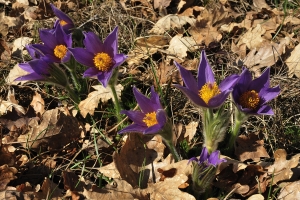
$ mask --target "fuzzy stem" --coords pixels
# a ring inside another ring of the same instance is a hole
[[[177,151],[176,150],[175,146],[174,146],[172,141],[165,140],[165,142],[169,149],[172,155],[174,156],[175,162],[177,162],[181,160],[179,155]]]
[[[116,88],[115,88],[118,76],[118,69],[116,68],[113,72],[112,76],[109,82],[109,85],[111,89],[113,95],[114,101],[113,101],[115,105],[115,109],[118,122],[122,121],[120,113],[121,109],[120,101],[119,100],[116,90]]]
[[[81,91],[80,90],[80,84],[76,75],[76,68],[75,64],[76,65],[73,59],[74,58],[71,58],[70,63],[71,67],[66,64],[63,64],[65,67],[69,72],[71,76],[71,78],[75,88],[76,88],[77,92]]]
[[[235,147],[235,142],[240,130],[240,128],[243,122],[245,122],[248,118],[249,116],[244,113],[236,108],[235,109],[235,122],[234,122],[230,136],[229,143],[229,148],[228,153],[231,154],[232,154]]]
[[[79,104],[80,103],[80,99],[79,96],[74,93],[73,89],[68,86],[64,87],[67,91],[69,95],[69,97],[76,103],[74,104]]]

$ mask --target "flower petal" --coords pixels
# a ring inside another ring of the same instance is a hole
[[[259,109],[256,114],[261,115],[274,115],[274,113],[272,109],[269,105],[262,105]]]
[[[31,73],[17,78],[13,81],[36,81],[45,79],[45,77],[36,73]]]
[[[91,32],[86,32],[88,33],[84,33],[85,37],[85,39],[83,41],[84,45],[86,49],[94,54],[100,53],[105,51],[104,48],[104,46],[102,42],[99,37],[95,33]]]
[[[259,95],[261,98],[262,104],[266,103],[271,100],[278,96],[280,92],[280,88],[281,87],[277,86],[273,88],[264,88],[260,91]]]
[[[160,125],[161,124],[158,124],[154,125],[146,129],[143,133],[144,134],[154,134],[160,131],[162,128]]]
[[[34,72],[34,71],[30,65],[28,64],[30,63],[19,63],[19,67],[25,71],[26,71],[30,73]]]
[[[175,66],[176,66],[180,73],[183,81],[184,81],[186,87],[190,90],[196,92],[198,92],[197,83],[194,77],[191,72],[182,67],[182,66],[175,61],[174,62]]]
[[[198,72],[197,76],[198,82],[198,89],[201,89],[204,84],[209,83],[214,83],[215,81],[214,75],[210,65],[207,59],[205,51],[203,50],[201,53],[199,66],[198,67]]]
[[[208,103],[208,107],[212,108],[216,108],[222,105],[226,99],[229,95],[231,91],[232,90],[227,90],[223,92],[222,92],[219,94],[210,99]]]
[[[129,132],[134,132],[143,133],[147,127],[146,126],[142,126],[138,124],[133,124],[131,125],[130,125],[123,129],[118,132],[118,134],[121,134]]]
[[[113,59],[115,62],[114,66],[113,67],[113,68],[119,66],[126,60],[128,56],[124,54],[116,54],[113,58]]]
[[[95,65],[93,60],[94,58],[94,54],[90,52],[83,48],[69,48],[69,49],[73,55],[77,62],[78,61],[80,63],[89,67],[94,67],[95,69]]]
[[[106,52],[110,52],[114,55],[116,55],[118,52],[118,27],[116,26],[112,32],[107,36],[104,42],[105,53]]]
[[[270,68],[267,68],[262,74],[261,76],[255,79],[251,82],[250,82],[249,86],[249,90],[254,90],[258,92],[260,92],[261,89],[265,87],[270,87],[270,79],[269,81],[270,75]]]
[[[112,75],[112,70],[108,71],[98,71],[97,78],[99,82],[101,82],[104,87],[107,87],[109,81]]]
[[[220,83],[219,88],[222,92],[223,91],[229,90],[233,88],[236,83],[239,79],[240,76],[238,75],[232,75],[227,77]]]
[[[193,91],[192,91],[189,89],[180,85],[176,84],[174,85],[172,85],[183,92],[192,102],[198,106],[203,107],[208,107],[204,101]]]
[[[209,157],[208,151],[206,147],[203,147],[202,150],[201,155],[200,153],[199,164],[205,162]]]
[[[152,108],[152,104],[150,100],[151,99],[149,99],[141,93],[138,90],[134,85],[133,90],[133,91],[136,101],[137,101],[139,106],[143,113],[150,113],[154,111],[156,111]]]
[[[154,86],[151,86],[151,88],[150,101],[152,106],[151,106],[154,111],[159,110],[157,109],[162,109],[162,104],[161,106],[160,99],[158,93],[157,94],[154,88]]]
[[[136,124],[138,124],[142,126],[146,126],[144,122],[143,121],[143,120],[145,116],[145,114],[140,111],[131,111],[123,110],[119,113],[127,115],[129,119],[130,119]]]
[[[158,110],[157,110],[156,114],[156,118],[158,122],[159,126],[160,124],[161,129],[163,128],[167,121],[167,117],[165,111],[166,110],[160,109]]]
[[[220,161],[219,156],[220,152],[217,150],[213,152],[212,152],[209,157],[208,159],[208,163],[215,166],[216,167],[220,162],[221,164],[221,159]]]
[[[57,42],[55,34],[47,29],[43,29],[39,31],[41,41],[42,41],[47,48],[54,50],[54,49],[57,45]]]
[[[99,71],[98,69],[94,67],[92,67],[88,68],[83,74],[83,77],[96,77],[98,75]]]
[[[59,19],[63,20],[69,24],[73,24],[73,22],[69,17],[69,16],[57,8],[52,4],[50,4],[51,7],[54,13]]]

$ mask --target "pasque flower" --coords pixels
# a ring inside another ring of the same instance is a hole
[[[234,85],[238,79],[239,75],[232,75],[226,78],[218,85],[215,80],[214,75],[206,57],[205,51],[201,51],[201,57],[200,62],[198,68],[198,74],[197,83],[196,81],[191,73],[176,62],[174,62],[180,73],[185,84],[185,87],[178,85],[173,85],[182,91],[192,102],[201,107],[210,108],[214,108],[218,107],[223,104],[223,103],[231,92]]]
[[[49,74],[50,65],[48,63],[41,59],[35,59],[33,60],[32,60],[27,63],[20,63],[19,66],[23,70],[28,72],[28,74],[17,78],[15,81],[36,81],[45,80],[46,77],[49,76],[50,72]]]
[[[50,4],[52,9],[54,13],[58,18],[59,19],[55,22],[54,27],[55,28],[60,24],[65,32],[68,34],[72,32],[71,31],[75,26],[71,18],[66,14],[60,10],[56,8],[53,4]]]
[[[57,25],[54,30],[55,31],[51,31],[47,29],[40,30],[40,37],[41,41],[45,44],[34,44],[31,46],[41,52],[44,56],[45,57],[50,61],[58,63],[63,63],[69,61],[71,54],[68,50],[69,47],[72,47],[72,39],[71,35],[66,34],[62,29],[61,25]]]
[[[217,150],[209,154],[207,149],[205,148],[207,147],[203,147],[199,160],[195,157],[191,158],[188,162],[192,162],[193,167],[192,178],[193,184],[193,188],[196,198],[198,198],[201,194],[205,192],[212,182],[214,180],[216,171],[219,164],[227,161],[224,159],[220,159],[219,156],[220,152]]]
[[[244,68],[237,83],[234,87],[232,93],[233,98],[237,108],[245,114],[250,115],[272,115],[274,114],[271,107],[266,103],[268,102],[276,97],[280,92],[279,86],[272,88],[270,86],[270,68],[268,68],[263,72],[261,76],[253,80],[252,81],[252,76],[250,71],[246,68]]]
[[[138,91],[136,87],[133,88],[133,92],[136,99],[141,110],[142,111],[129,111],[125,110],[121,111],[121,114],[124,114],[128,116],[133,122],[133,124],[128,126],[120,131],[119,130],[119,134],[125,133],[128,132],[139,132],[145,134],[153,134],[157,133],[163,129],[167,122],[167,117],[165,112],[160,102],[158,94],[155,91],[153,85],[151,88],[151,94],[150,98],[147,97],[142,94]]]
[[[84,33],[85,37],[83,41],[85,48],[71,48],[69,49],[72,53],[75,59],[80,63],[89,67],[84,73],[84,77],[95,77],[102,83],[104,87],[106,87],[112,75],[114,69],[120,65],[126,60],[127,56],[123,54],[118,54],[118,40],[117,35],[118,27],[116,27],[106,38],[103,43],[95,33],[91,32]]]

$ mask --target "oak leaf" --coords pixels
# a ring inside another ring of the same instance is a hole
[[[298,44],[291,53],[290,57],[287,58],[285,62],[288,67],[289,71],[289,77],[291,77],[295,74],[299,79],[300,77],[300,56],[299,58],[300,52],[300,44]]]
[[[88,113],[93,116],[94,114],[95,109],[97,108],[100,101],[100,100],[104,103],[108,101],[110,99],[114,99],[113,96],[112,90],[111,90],[110,86],[105,87],[101,85],[94,85],[96,86],[92,86],[96,91],[91,92],[86,99],[80,102],[78,106],[80,110],[81,115],[85,118]],[[118,98],[120,98],[121,94],[122,89],[123,91],[123,86],[120,84],[119,84],[115,86]]]

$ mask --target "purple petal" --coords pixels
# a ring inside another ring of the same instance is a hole
[[[45,77],[36,73],[32,73],[27,75],[25,75],[17,78],[13,81],[34,81],[41,80],[45,79]]]
[[[19,63],[19,67],[25,71],[29,72],[30,73],[34,72],[34,71],[31,66],[27,63]]]
[[[198,94],[193,91],[192,91],[187,88],[177,84],[174,84],[176,85],[172,85],[183,92],[192,102],[198,106],[203,107],[208,107],[204,101],[198,96]]]
[[[95,69],[95,65],[93,60],[94,58],[94,54],[90,52],[83,48],[69,48],[69,49],[73,55],[77,62],[78,61],[80,63],[89,67],[94,67]]]
[[[119,66],[126,60],[128,56],[124,54],[116,54],[113,58],[113,59],[115,62],[114,66],[113,67],[113,68]]]
[[[218,165],[221,161],[219,158],[219,153],[221,153],[217,150],[213,152],[212,152],[209,157],[208,159],[208,163],[214,165],[214,166]]]
[[[175,61],[174,62],[175,66],[176,66],[180,73],[183,81],[184,81],[186,87],[190,90],[196,92],[198,92],[197,83],[191,72],[182,67],[182,66]]]
[[[208,158],[209,156],[208,151],[206,147],[203,147],[202,151],[200,155],[199,162],[199,164],[205,162]]]
[[[245,86],[249,87],[248,86],[252,80],[252,76],[251,72],[246,68],[243,68],[243,70],[238,81],[237,85],[241,85],[247,87]]]
[[[232,89],[238,80],[240,76],[238,75],[232,75],[227,77],[220,83],[219,88],[222,91],[224,91]]]
[[[135,124],[138,124],[142,126],[146,126],[144,122],[143,121],[143,120],[145,116],[145,114],[140,111],[131,111],[123,110],[119,113],[127,115]]]
[[[88,68],[83,74],[83,77],[96,77],[98,75],[99,71],[98,69],[94,67],[92,67]]]
[[[272,109],[269,105],[262,105],[256,113],[256,114],[261,115],[274,115],[274,113]]]
[[[261,104],[267,103],[269,101],[273,99],[279,95],[280,91],[280,87],[278,86],[277,86],[273,88],[264,88],[260,91],[259,95],[261,98],[261,102],[262,100]]]
[[[63,20],[69,24],[73,24],[73,22],[69,17],[69,16],[57,8],[52,4],[50,4],[51,7],[55,15],[61,20]]]
[[[43,42],[45,46],[53,51],[54,49],[57,45],[58,44],[57,41],[55,34],[54,34],[50,31],[48,29],[44,29],[39,31],[40,35],[40,38],[42,42]]]
[[[163,128],[167,121],[167,117],[165,111],[163,109],[159,109],[158,111],[157,109],[156,115],[156,119],[161,128]]]
[[[211,108],[216,108],[222,105],[228,96],[230,94],[231,90],[226,90],[225,92],[221,92],[221,93],[215,96],[208,101],[208,107]]]
[[[197,76],[198,82],[198,88],[201,89],[203,85],[205,85],[207,83],[214,83],[215,81],[213,72],[208,62],[205,51],[203,50],[201,53],[201,57],[200,62],[198,68],[198,72]]]
[[[35,59],[37,60],[33,60],[28,63],[35,72],[41,75],[45,75],[49,74],[48,69],[49,71],[50,66],[44,61],[40,59]]]
[[[198,157],[193,157],[189,159],[188,164],[193,161],[196,161],[198,164],[199,160],[196,158]]]
[[[160,125],[161,124],[158,124],[154,125],[146,129],[143,133],[144,134],[154,134],[160,131],[162,128]]]
[[[116,55],[118,52],[118,27],[115,27],[113,31],[107,36],[104,42],[105,53],[106,52],[110,52],[114,55]]]
[[[134,132],[143,133],[147,127],[148,126],[142,126],[138,124],[133,124],[131,125],[130,125],[123,129],[118,132],[118,134],[122,134],[128,132]]]
[[[159,109],[162,109],[162,104],[161,106],[160,99],[158,93],[157,94],[154,88],[154,86],[151,86],[151,90],[150,101],[152,106],[151,106],[154,111],[155,109],[155,111]]]
[[[249,90],[254,90],[258,92],[260,92],[261,89],[265,87],[270,87],[270,80],[269,82],[270,74],[270,68],[267,68],[260,77],[257,78],[252,81],[249,85]]]
[[[39,44],[33,44],[32,47],[42,52],[44,55],[49,54],[54,54],[54,50],[53,52],[54,49],[52,49],[46,46]]]
[[[101,52],[105,52],[103,43],[102,42],[98,36],[95,33],[91,32],[86,32],[88,33],[84,33],[85,37],[85,39],[83,41],[84,45],[86,49],[94,54],[101,53]]]
[[[99,82],[101,82],[104,87],[107,87],[109,81],[112,75],[113,71],[111,70],[107,71],[103,71],[105,72],[99,71],[97,77],[97,78]]]
[[[68,51],[65,56],[61,59],[61,62],[64,63],[69,61],[71,57],[71,52]]]
[[[141,93],[138,90],[134,85],[133,90],[133,92],[137,102],[138,102],[138,104],[143,113],[150,113],[154,111],[155,111],[152,107],[152,105],[150,99],[149,99]]]

